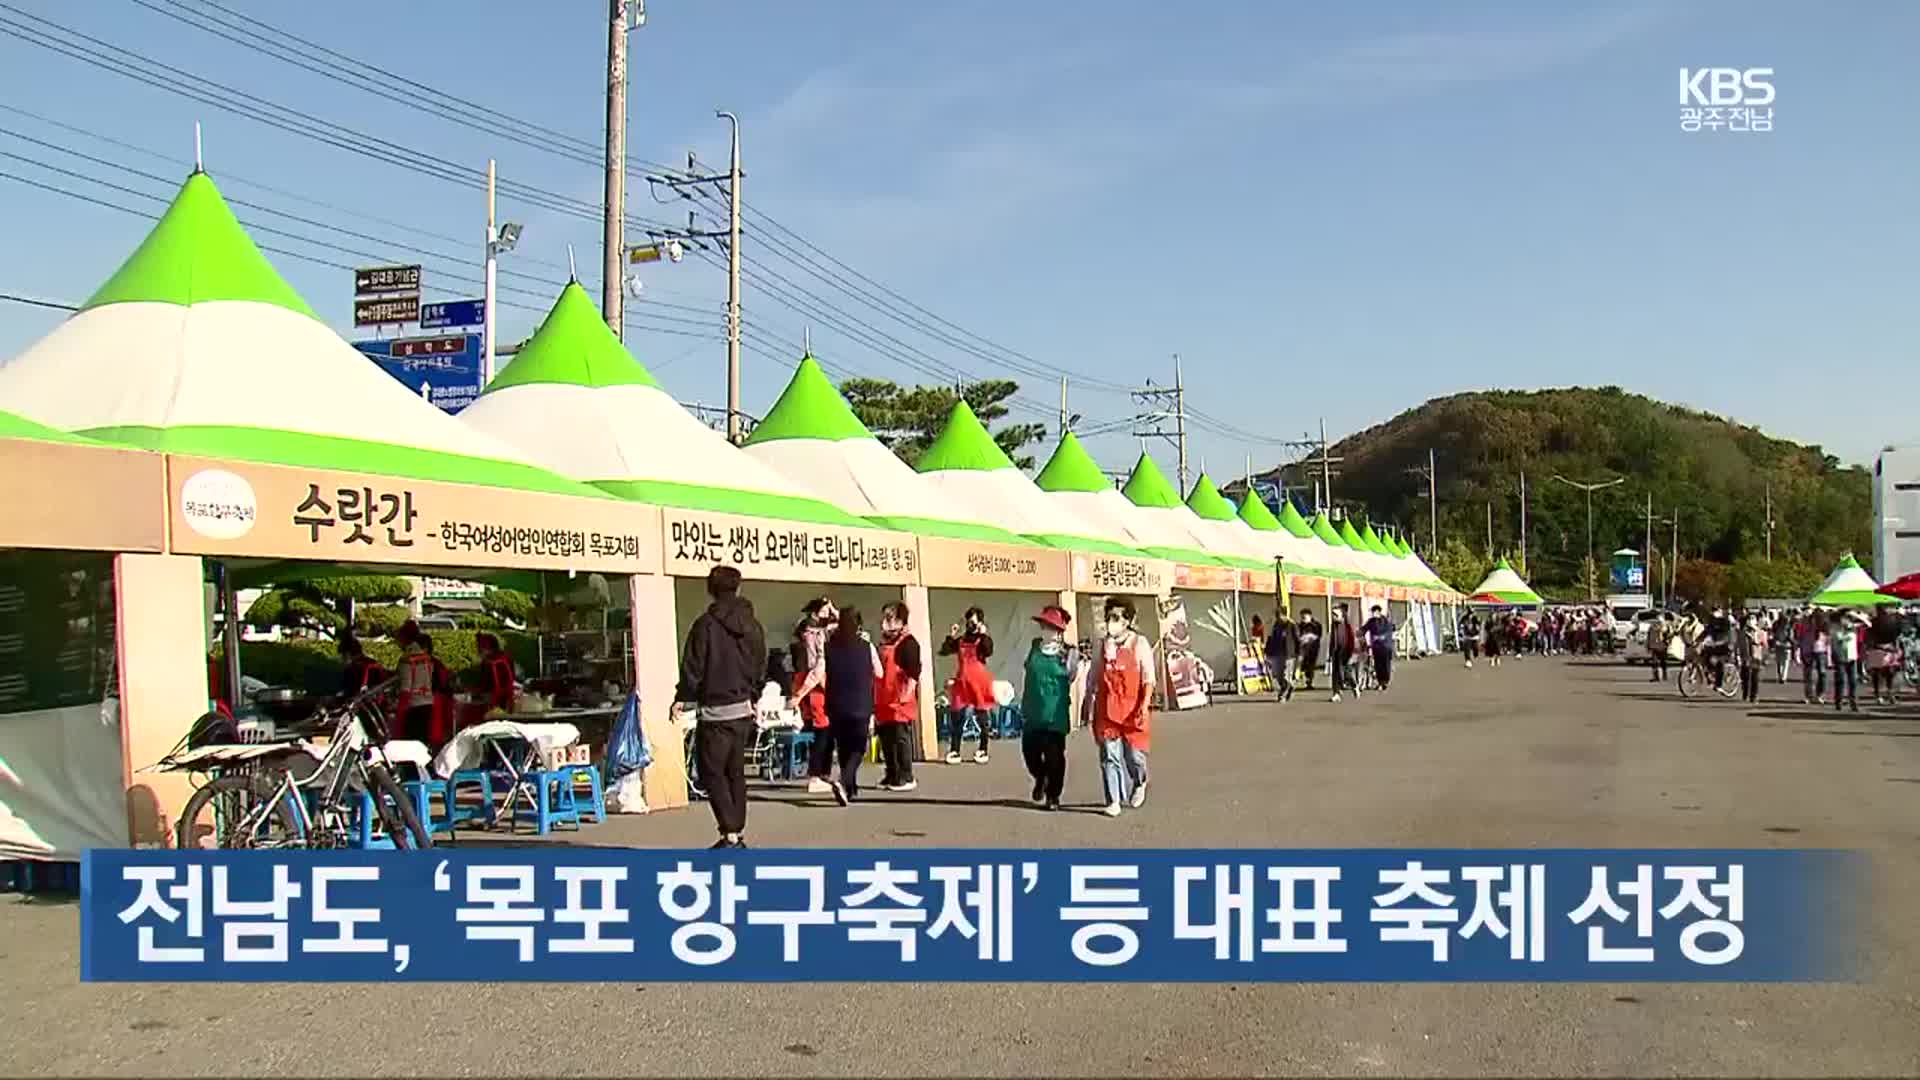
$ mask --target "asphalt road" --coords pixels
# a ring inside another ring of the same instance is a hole
[[[1356,702],[1235,703],[1157,722],[1152,803],[1116,821],[1091,812],[1099,788],[1085,741],[1071,743],[1066,814],[1029,807],[1018,753],[1000,753],[989,765],[923,766],[920,791],[840,810],[792,791],[767,791],[751,806],[751,839],[762,846],[1825,846],[1864,849],[1875,861],[1868,973],[1860,983],[1821,985],[1536,985],[795,986],[551,985],[523,986],[116,986],[79,984],[76,915],[70,904],[0,899],[0,1073],[47,1075],[1232,1075],[1916,1075],[1920,1062],[1920,713],[1913,706],[1846,716],[1804,707],[1770,684],[1758,709],[1727,702],[1686,703],[1633,668],[1535,658],[1472,671],[1435,659],[1406,666],[1393,692]],[[640,846],[707,844],[713,833],[703,806],[591,828],[582,841]]]

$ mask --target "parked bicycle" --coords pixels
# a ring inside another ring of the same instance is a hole
[[[177,827],[177,843],[182,848],[257,849],[338,848],[351,846],[365,796],[396,849],[431,847],[431,839],[404,787],[395,778],[382,748],[389,739],[382,702],[396,682],[390,679],[320,713],[317,726],[327,730],[324,748],[296,739],[249,744],[227,738],[207,716],[156,768],[216,774],[190,797]]]

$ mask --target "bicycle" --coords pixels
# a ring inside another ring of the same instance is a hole
[[[1685,661],[1676,681],[1682,697],[1693,698],[1704,687],[1710,687],[1722,697],[1730,699],[1740,694],[1740,686],[1732,664],[1726,659],[1721,659],[1718,682],[1714,681],[1712,667],[1704,657],[1696,653]]]
[[[1371,650],[1363,648],[1354,657],[1348,666],[1352,684],[1351,689],[1356,694],[1376,691],[1380,689],[1377,673],[1372,657]]]
[[[333,721],[325,749],[316,757],[309,744],[297,741],[194,747],[190,744],[205,731],[200,724],[157,767],[196,769],[210,765],[221,771],[191,796],[176,828],[180,848],[259,849],[330,849],[350,846],[356,833],[354,823],[364,796],[368,796],[395,848],[422,849],[433,845],[409,794],[394,777],[382,748],[389,739],[381,700],[398,680],[387,680],[320,714],[321,722]],[[203,835],[199,821],[206,810],[212,809],[213,826]]]

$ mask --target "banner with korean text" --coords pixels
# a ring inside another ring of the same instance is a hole
[[[92,981],[841,981],[854,972],[861,981],[1189,982],[1328,981],[1806,981],[1850,978],[1865,860],[1849,852],[1774,850],[1004,850],[986,849],[689,851],[465,848],[414,852],[223,852],[90,849],[82,860],[82,978]]]
[[[718,565],[734,566],[749,580],[883,584],[911,584],[919,578],[919,551],[916,537],[906,533],[668,508],[662,511],[664,566],[670,576],[701,577]]]

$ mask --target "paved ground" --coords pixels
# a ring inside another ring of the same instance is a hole
[[[924,767],[920,792],[842,811],[774,790],[752,806],[752,838],[761,845],[1256,846],[1837,846],[1868,850],[1877,864],[1871,974],[1862,984],[1787,986],[802,986],[143,987],[79,985],[75,915],[70,905],[0,900],[0,1074],[489,1075],[1160,1075],[1288,1074],[1887,1075],[1920,1071],[1920,712],[1839,715],[1794,704],[1685,703],[1620,666],[1532,659],[1491,671],[1432,660],[1409,666],[1394,692],[1357,703],[1233,704],[1162,721],[1156,733],[1154,802],[1116,822],[1089,812],[1048,815],[1028,807],[1017,754],[1001,754],[988,766]],[[705,844],[712,836],[704,808],[612,823],[582,839],[633,845]],[[1078,739],[1071,750],[1068,801],[1090,810],[1099,782]]]

